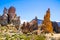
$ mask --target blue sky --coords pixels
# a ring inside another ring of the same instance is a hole
[[[50,8],[51,14],[51,21],[60,21],[60,0],[0,0],[0,15],[4,14],[3,13],[3,10],[5,6],[7,9],[11,6],[14,6],[16,9],[16,14],[21,17],[21,20],[30,21],[35,18],[36,15],[38,18],[38,19],[42,19],[43,20],[45,13],[46,15],[46,11],[49,7]]]

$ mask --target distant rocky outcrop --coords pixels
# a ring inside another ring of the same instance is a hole
[[[58,22],[52,22],[53,29],[56,33],[60,33],[60,25],[59,27]]]
[[[37,18],[36,16],[34,21],[33,19],[31,22],[24,23],[26,22],[23,23],[21,28],[23,33],[26,33],[31,32],[38,29],[38,25]]]

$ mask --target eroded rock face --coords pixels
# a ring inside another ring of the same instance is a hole
[[[12,5],[8,10],[8,23],[12,23],[13,24],[18,28],[18,27],[20,24],[20,16],[17,16],[15,12],[16,12],[16,10]]]
[[[8,12],[9,20],[11,20],[17,15],[15,13],[16,9],[12,6],[8,9]]]
[[[54,31],[53,30],[52,24],[50,20],[50,9],[48,7],[48,9],[45,16],[44,15],[44,19],[42,25],[43,23],[45,27],[44,28],[45,32],[46,32],[50,33]]]
[[[8,15],[7,14],[7,9],[8,8],[4,7],[3,14],[4,15],[0,16],[0,24],[3,25],[7,25],[8,24],[7,19]]]

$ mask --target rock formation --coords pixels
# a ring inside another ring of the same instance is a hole
[[[16,10],[12,5],[8,10],[5,8],[4,7],[3,14],[4,15],[0,16],[0,24],[6,26],[4,25],[11,24],[12,24],[16,26],[17,29],[20,24],[20,17],[16,15],[16,12],[15,14]]]
[[[33,31],[38,29],[38,25],[37,18],[36,16],[35,19],[30,22],[30,31]]]
[[[45,32],[50,33],[54,32],[53,31],[52,22],[51,24],[50,17],[50,9],[48,7],[48,9],[45,16],[44,17],[43,23],[41,24],[45,25],[43,27]]]
[[[15,14],[16,16],[15,12],[15,8],[14,7],[10,7],[8,10],[8,13],[10,24],[13,18],[14,20]]]
[[[25,21],[23,24],[21,28],[23,32],[24,33],[33,32],[33,31],[38,29],[37,17],[35,17],[35,19],[30,22],[25,23]]]
[[[24,22],[21,28],[23,33],[25,33],[26,35],[26,33],[30,32],[30,26],[29,22],[26,23]]]
[[[11,25],[11,23],[16,26],[16,27],[18,30],[18,26],[20,25],[20,17],[17,17],[16,12],[15,14],[16,9],[12,6],[8,9],[8,23],[10,23]]]
[[[8,18],[7,12],[7,8],[4,8],[3,13],[2,17],[1,15],[0,18],[0,24],[3,25],[7,25],[8,24],[7,21],[7,16]]]

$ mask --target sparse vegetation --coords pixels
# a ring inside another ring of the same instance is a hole
[[[13,27],[9,27],[9,28],[4,26],[2,27],[0,27],[0,32],[1,30],[0,35],[0,40],[23,40],[21,39],[26,40],[45,40],[45,37],[42,35],[30,34],[31,35],[25,34],[21,34],[14,31],[16,30],[12,30],[15,29]],[[13,31],[13,33],[10,32],[10,30]],[[11,29],[10,29],[10,28],[11,28]]]
[[[16,34],[11,36],[7,34],[6,35],[6,36],[3,35],[2,37],[0,34],[0,39],[4,38],[2,39],[5,40],[23,40],[21,39],[28,40],[45,40],[45,37],[40,35],[31,35],[27,36],[23,34],[23,35]]]

